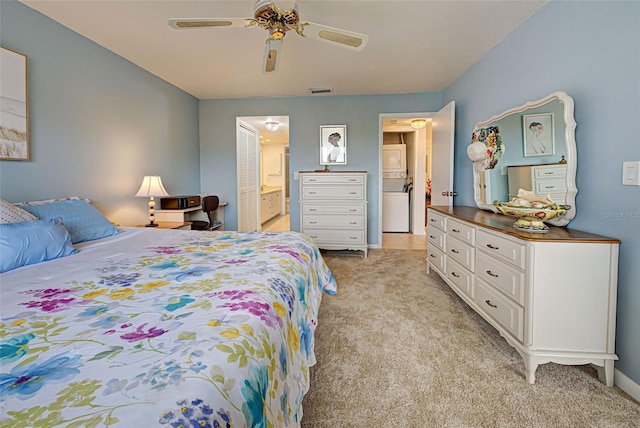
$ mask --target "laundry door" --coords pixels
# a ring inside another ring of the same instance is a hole
[[[238,231],[243,232],[256,231],[258,222],[257,198],[258,178],[258,165],[257,130],[242,121],[238,121],[237,132],[237,144],[236,151],[237,155],[238,211]]]
[[[432,188],[431,205],[437,205],[452,206],[455,193],[453,190],[453,162],[455,111],[455,102],[453,101],[446,106],[432,117],[432,183]]]

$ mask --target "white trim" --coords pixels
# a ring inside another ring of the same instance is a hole
[[[636,383],[617,369],[615,371],[615,385],[628,394],[635,400],[640,403],[640,384]]]
[[[575,179],[577,164],[577,153],[575,136],[576,122],[574,118],[574,99],[565,92],[557,91],[541,99],[534,101],[529,101],[523,105],[512,108],[500,114],[492,116],[490,119],[479,122],[475,125],[474,130],[485,127],[512,114],[524,112],[530,108],[537,108],[557,99],[564,104],[564,113],[563,117],[565,126],[564,136],[565,140],[567,161],[566,182],[567,189],[566,194],[565,204],[570,205],[571,209],[561,216],[548,221],[548,223],[557,226],[566,226],[574,217],[576,212],[575,205],[576,195],[578,191],[576,186]],[[497,210],[491,202],[486,203],[482,202],[480,195],[478,174],[474,172],[474,198],[477,206],[481,209],[497,212]]]

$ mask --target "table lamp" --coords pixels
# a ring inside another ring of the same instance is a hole
[[[154,197],[159,196],[169,196],[169,195],[163,186],[160,176],[145,176],[139,189],[135,196],[138,197],[149,197],[149,224],[144,225],[147,227],[156,227],[157,225],[154,221],[154,212],[155,202]]]

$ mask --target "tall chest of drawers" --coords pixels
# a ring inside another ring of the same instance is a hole
[[[553,226],[548,234],[538,234],[518,232],[512,228],[513,218],[468,207],[430,207],[428,214],[428,230],[427,271],[435,270],[459,297],[500,332],[507,342],[517,350],[524,360],[526,380],[534,384],[537,365],[549,362],[580,365],[589,363],[597,366],[600,380],[612,387],[614,382],[616,301],[617,295],[618,240]]]
[[[528,165],[512,166],[508,167],[507,172],[508,176],[509,198],[516,197],[519,189],[531,190],[538,195],[549,195],[553,201],[559,204],[565,204],[567,188],[566,185],[566,164],[553,164],[549,165]]]
[[[350,250],[363,251],[366,258],[368,248],[367,231],[367,172],[300,172],[299,176],[300,210],[300,228],[301,232],[310,236],[319,248],[331,250]]]

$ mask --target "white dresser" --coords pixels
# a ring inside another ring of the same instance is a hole
[[[615,336],[618,254],[620,241],[613,239],[565,228],[550,226],[550,232],[543,234],[520,232],[511,227],[516,219],[471,207],[430,207],[428,213],[428,230],[427,273],[434,269],[453,290],[472,308],[499,331],[509,344],[517,350],[524,360],[526,380],[530,383],[535,383],[535,372],[538,365],[550,362],[573,365],[592,364],[597,366],[600,380],[610,386],[614,385]]]
[[[508,179],[509,199],[516,197],[519,189],[530,190],[536,194],[545,196],[549,194],[552,200],[558,204],[565,204],[567,188],[566,183],[566,176],[567,164],[546,164],[544,165],[531,165],[509,166],[507,170]]]
[[[319,248],[331,250],[352,250],[363,251],[366,258],[368,249],[367,230],[367,172],[300,172],[299,176],[300,218],[300,228],[301,232],[311,237]]]

